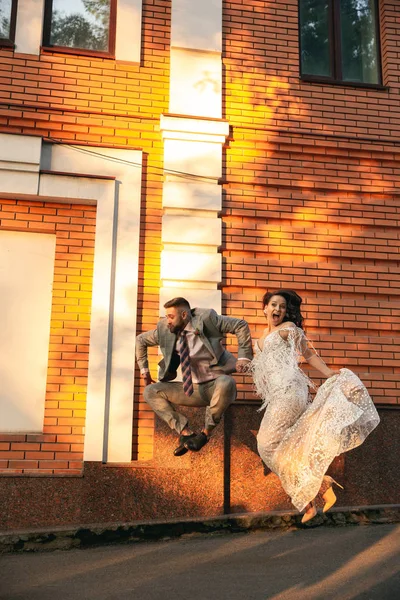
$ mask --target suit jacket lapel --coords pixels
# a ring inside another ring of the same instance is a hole
[[[166,365],[167,368],[171,360],[172,354],[175,348],[176,340],[177,336],[169,331],[166,327],[162,332],[163,340],[160,340],[160,347],[162,348]]]
[[[201,316],[194,315],[191,320],[193,328],[198,331],[202,341],[215,360],[217,360],[213,349],[208,339],[204,334],[203,329],[203,320],[199,317]]]

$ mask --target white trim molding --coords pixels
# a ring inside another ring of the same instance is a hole
[[[142,0],[117,0],[116,40],[115,59],[121,61],[140,63],[141,53],[142,9]],[[18,0],[17,10],[15,44],[15,52],[23,54],[40,55],[42,43],[45,0]],[[75,55],[79,55],[78,49]]]
[[[222,277],[222,264],[219,250],[222,240],[222,222],[218,215],[222,202],[219,180],[222,175],[222,147],[229,133],[229,124],[223,120],[200,119],[169,115],[161,115],[161,129],[164,142],[164,168],[166,177],[163,189],[163,209],[162,238],[163,246],[161,264],[160,314],[164,313],[163,304],[174,296],[185,296],[193,306],[212,307],[221,311],[221,292],[217,289]]]
[[[96,273],[96,259],[103,261],[107,258],[110,262],[110,283],[108,287],[101,286],[93,291],[92,304],[93,308],[92,317],[99,311],[98,319],[102,322],[103,332],[96,356],[107,354],[107,362],[101,362],[100,369],[94,353],[89,359],[89,372],[84,459],[88,461],[121,462],[130,462],[132,452],[134,367],[137,307],[142,153],[137,150],[106,148],[94,148],[45,144],[43,156],[44,169],[57,172],[62,170],[79,174],[111,175],[115,177],[115,194],[112,207],[108,205],[104,208],[98,204],[98,219],[96,223],[95,267]],[[98,403],[98,391],[101,380],[106,393],[104,418],[101,413],[102,409]],[[97,228],[101,222],[108,240],[106,246],[97,242]],[[106,321],[109,330],[107,348],[104,344]],[[105,303],[107,294],[110,300],[109,312]],[[105,426],[99,427],[99,419]],[[109,236],[112,227],[112,241]]]
[[[7,148],[7,153],[0,154],[0,192],[22,194],[24,198],[35,198],[39,201],[64,202],[69,198],[73,201],[97,205],[90,345],[84,461],[130,462],[132,454],[134,363],[137,306],[142,158],[142,151],[99,147],[95,148],[43,143],[41,138],[0,133],[0,148]],[[27,171],[33,176],[28,180],[24,178]],[[10,162],[13,166],[11,179],[9,166]]]

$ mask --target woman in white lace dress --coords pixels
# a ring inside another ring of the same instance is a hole
[[[255,343],[255,355],[251,367],[256,391],[263,401],[261,409],[265,411],[257,438],[259,454],[267,466],[277,475],[295,507],[301,512],[305,509],[302,523],[312,519],[316,514],[315,498],[321,489],[325,503],[323,511],[327,510],[337,501],[331,485],[336,481],[324,474],[336,456],[361,444],[379,422],[379,417],[367,390],[358,377],[348,369],[332,371],[309,345],[302,328],[303,320],[300,309],[302,299],[293,290],[278,290],[264,295],[263,308],[267,323],[263,336]],[[299,366],[301,356],[327,380],[318,390],[311,404],[309,388],[317,389],[313,383]]]

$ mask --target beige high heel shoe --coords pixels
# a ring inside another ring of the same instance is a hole
[[[316,505],[315,501],[311,501],[307,506],[304,514],[301,521],[303,524],[307,522],[316,516],[317,512]]]
[[[323,481],[328,484],[328,488],[326,490],[322,495],[322,497],[325,502],[323,509],[323,513],[327,512],[336,502],[337,498],[333,489],[333,484],[336,484],[339,488],[344,489],[342,485],[329,476],[324,476]]]

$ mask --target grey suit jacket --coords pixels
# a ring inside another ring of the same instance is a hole
[[[223,335],[228,333],[235,334],[238,340],[238,358],[252,359],[253,354],[250,330],[245,320],[218,315],[215,310],[195,308],[191,310],[192,314],[191,321],[194,329],[198,331],[204,344],[212,355],[212,359],[210,363],[210,368],[223,373],[233,373],[236,369],[236,358],[222,346]],[[136,357],[140,369],[148,368],[147,346],[159,346],[163,357],[159,364],[159,379],[165,382],[176,378],[176,370],[179,364],[179,357],[175,351],[177,335],[169,331],[166,318],[161,318],[156,329],[138,335],[136,339]]]

